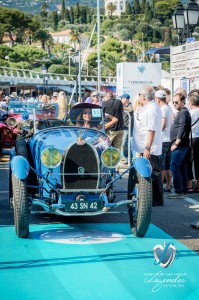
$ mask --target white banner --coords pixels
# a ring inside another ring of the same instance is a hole
[[[117,89],[116,94],[119,98],[123,93],[127,93],[131,96],[131,100],[138,94],[142,87],[142,86],[146,85],[157,86],[161,84],[161,63],[121,63],[117,64]]]

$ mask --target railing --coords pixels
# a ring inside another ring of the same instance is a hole
[[[20,69],[5,67],[0,67],[0,77],[2,76],[7,77],[11,77],[17,79],[43,79],[43,75],[39,72],[34,71],[25,69]],[[49,80],[53,80],[58,81],[56,80],[72,81],[76,80],[76,75],[60,74],[51,73],[47,73],[49,77]],[[115,83],[116,81],[116,77],[108,76],[110,77],[101,77],[101,81],[105,83]],[[81,79],[85,81],[91,81],[96,82],[97,80],[97,76],[95,76],[81,75]]]

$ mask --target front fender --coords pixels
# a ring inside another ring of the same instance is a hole
[[[11,163],[11,168],[12,172],[16,178],[20,179],[21,180],[25,179],[28,176],[30,167],[28,162],[26,158],[22,156],[19,155],[12,158]]]
[[[141,175],[141,176],[146,178],[151,177],[152,171],[152,167],[148,159],[147,159],[143,157],[138,157],[133,160],[133,165],[137,172],[137,173]]]

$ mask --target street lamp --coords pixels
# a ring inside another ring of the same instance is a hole
[[[45,65],[43,65],[42,68],[41,73],[43,77],[43,94],[47,93],[46,92],[46,78],[48,81],[47,75],[48,77],[47,70],[47,69]]]
[[[74,65],[75,63],[76,78],[76,85],[75,83],[76,91],[76,102],[78,102],[78,81],[79,65],[79,52],[75,52],[73,57],[72,58]]]
[[[172,17],[174,29],[177,29],[178,33],[178,43],[181,44],[185,43],[187,38],[191,37],[195,27],[197,26],[199,17],[199,7],[195,0],[190,0],[186,6],[184,8],[182,4],[178,5],[173,14]]]

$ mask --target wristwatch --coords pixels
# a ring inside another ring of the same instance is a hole
[[[145,148],[146,150],[150,150],[150,146],[146,146]]]

